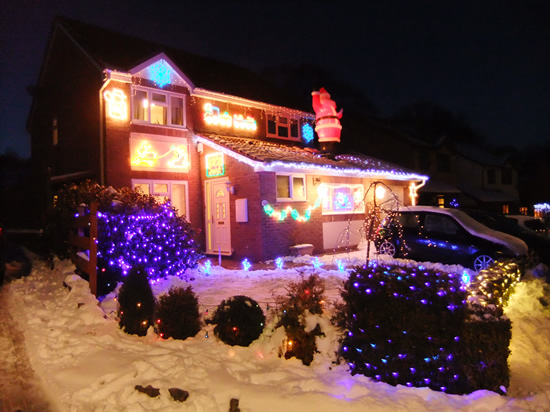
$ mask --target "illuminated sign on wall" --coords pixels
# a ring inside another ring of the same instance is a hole
[[[123,120],[127,119],[127,104],[126,102],[127,98],[125,93],[120,89],[116,88],[116,89],[107,90],[104,94],[104,97],[107,102],[107,110],[110,117],[113,118]]]
[[[214,153],[205,156],[206,168],[206,176],[209,177],[222,176],[225,172],[225,168],[223,154],[221,153]]]
[[[130,139],[131,161],[131,168],[137,170],[167,170],[187,172],[189,168],[189,153],[187,144],[176,144],[165,141],[147,140],[132,138]]]
[[[257,128],[257,124],[254,118],[250,116],[245,117],[241,114],[234,114],[232,117],[227,111],[220,113],[220,108],[209,103],[204,104],[204,113],[203,117],[206,124],[216,126],[224,127],[228,128],[233,127],[236,129],[255,131]]]

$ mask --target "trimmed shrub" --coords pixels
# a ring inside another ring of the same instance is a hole
[[[317,274],[313,274],[306,278],[301,274],[301,282],[291,282],[287,288],[287,294],[277,298],[278,312],[279,320],[275,327],[284,326],[287,339],[283,348],[281,348],[280,355],[284,354],[285,360],[294,357],[301,360],[304,365],[309,366],[313,360],[315,353],[317,353],[316,336],[324,336],[318,323],[312,330],[306,331],[306,327],[305,318],[310,314],[323,314],[322,304],[323,306],[325,286],[323,281]]]
[[[459,275],[418,268],[387,267],[379,265],[366,268],[356,268],[345,283],[342,296],[346,304],[344,311],[346,334],[341,343],[340,354],[348,363],[352,374],[359,373],[390,384],[430,388],[434,390],[457,394],[469,393],[479,389],[499,390],[509,382],[507,362],[511,325],[501,318],[502,312],[500,308],[473,307],[468,305],[466,287],[462,285]]]
[[[132,268],[127,276],[124,280],[118,295],[119,309],[119,327],[129,334],[135,334],[139,336],[145,336],[149,327],[153,324],[153,316],[156,302],[148,279],[147,273],[143,267],[136,266]]]
[[[248,346],[262,334],[265,323],[265,317],[263,312],[258,303],[253,299],[245,296],[239,295],[223,301],[217,308],[212,318],[206,322],[215,324],[214,333],[223,342],[232,346]]]
[[[201,327],[198,299],[190,286],[186,288],[178,287],[171,288],[166,294],[159,297],[155,318],[155,324],[157,333],[164,339],[172,338],[184,340],[197,334]]]

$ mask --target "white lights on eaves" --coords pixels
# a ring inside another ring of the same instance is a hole
[[[328,174],[332,174],[336,173],[348,176],[385,179],[392,180],[428,180],[428,176],[418,174],[395,169],[387,170],[375,168],[369,168],[349,167],[352,163],[344,163],[341,167],[338,165],[326,165],[303,162],[272,161],[266,162],[253,160],[243,155],[237,153],[204,137],[197,136],[195,140],[212,148],[252,167],[257,171],[275,171],[282,169],[286,169],[321,172]],[[382,165],[380,162],[380,167],[387,167],[390,165]],[[344,162],[348,159],[341,158]]]

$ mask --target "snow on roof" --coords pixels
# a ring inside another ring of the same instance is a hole
[[[491,229],[477,221],[461,210],[448,208],[441,208],[433,206],[410,206],[403,209],[404,210],[415,212],[428,212],[448,215],[452,217],[467,231],[471,234],[487,240],[491,242],[503,245],[519,255],[526,255],[528,251],[528,248],[524,241],[508,234]]]
[[[395,180],[425,180],[429,177],[371,157],[360,155],[346,155],[330,156],[315,149],[267,141],[214,134],[202,134],[197,136],[197,141],[222,152],[259,170],[282,168],[301,169],[340,175],[352,175],[358,177],[368,177]]]

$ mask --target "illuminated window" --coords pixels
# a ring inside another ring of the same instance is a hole
[[[520,207],[519,210],[520,214],[523,215],[528,215],[528,207]]]
[[[509,212],[509,206],[508,204],[504,204],[503,206],[502,204],[502,213],[504,214],[508,214]]]
[[[299,139],[299,123],[298,118],[292,118],[287,116],[273,115],[267,115],[267,136],[271,137],[275,137],[286,138],[295,140]]]
[[[306,194],[305,175],[287,174],[277,174],[276,179],[277,187],[277,201],[287,200],[302,201],[306,200]]]
[[[322,184],[318,190],[319,196],[321,197],[322,213],[324,215],[358,213],[365,213],[364,196],[364,189],[362,185],[330,184]]]
[[[166,198],[169,199],[171,203],[178,211],[179,215],[185,215],[189,221],[188,212],[188,181],[170,181],[152,180],[134,179],[131,186],[135,189],[140,189],[142,193],[155,196],[160,202],[164,202]]]
[[[443,208],[445,207],[445,200],[444,196],[440,195],[439,194],[437,201],[438,199],[438,207]]]
[[[150,105],[151,119],[151,123],[161,125],[167,125],[167,96],[164,94],[156,93],[152,93],[152,101]]]
[[[133,121],[141,123],[149,123],[157,125],[180,126],[185,126],[185,103],[184,99],[181,95],[177,95],[165,92],[158,92],[154,90],[139,89],[135,88],[133,92],[132,107],[132,117]]]

